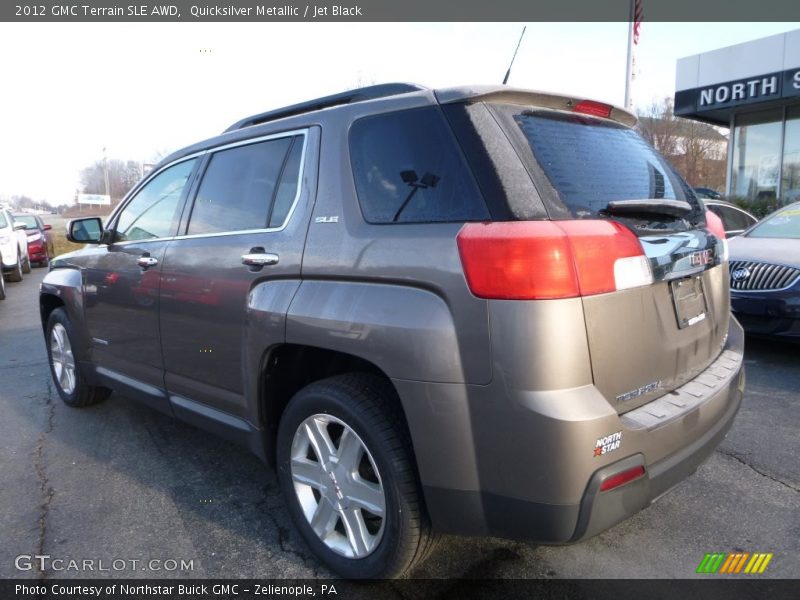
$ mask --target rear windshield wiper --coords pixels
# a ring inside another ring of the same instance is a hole
[[[682,218],[686,216],[692,212],[692,207],[688,202],[677,200],[655,199],[634,199],[632,200],[618,200],[609,202],[603,211],[608,214],[620,215],[641,214],[659,214]]]

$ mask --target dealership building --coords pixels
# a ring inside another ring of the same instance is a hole
[[[779,198],[784,203],[800,200],[800,30],[789,32],[680,59],[677,66],[674,112],[679,116],[729,128],[726,185],[726,195],[753,200]]]

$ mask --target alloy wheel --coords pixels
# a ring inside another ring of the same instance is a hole
[[[56,323],[51,330],[50,341],[51,359],[56,382],[65,394],[70,395],[74,392],[76,384],[76,376],[75,361],[70,341],[65,328],[61,323]]]
[[[360,437],[342,420],[327,414],[315,414],[302,422],[295,433],[291,449],[291,476],[297,498],[304,516],[317,536],[328,548],[345,557],[359,559],[369,555],[376,549],[383,535],[386,509],[386,498],[380,475],[372,455]]]

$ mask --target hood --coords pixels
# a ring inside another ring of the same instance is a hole
[[[754,238],[739,236],[729,240],[730,261],[752,261],[785,265],[800,268],[800,239],[772,238]]]

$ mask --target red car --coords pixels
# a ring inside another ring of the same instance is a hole
[[[44,223],[39,215],[27,214],[14,214],[13,217],[16,222],[20,222],[26,224],[26,231],[28,239],[28,253],[30,258],[30,262],[39,266],[44,266],[48,265],[50,259],[54,257],[53,237],[51,232],[52,226]]]

